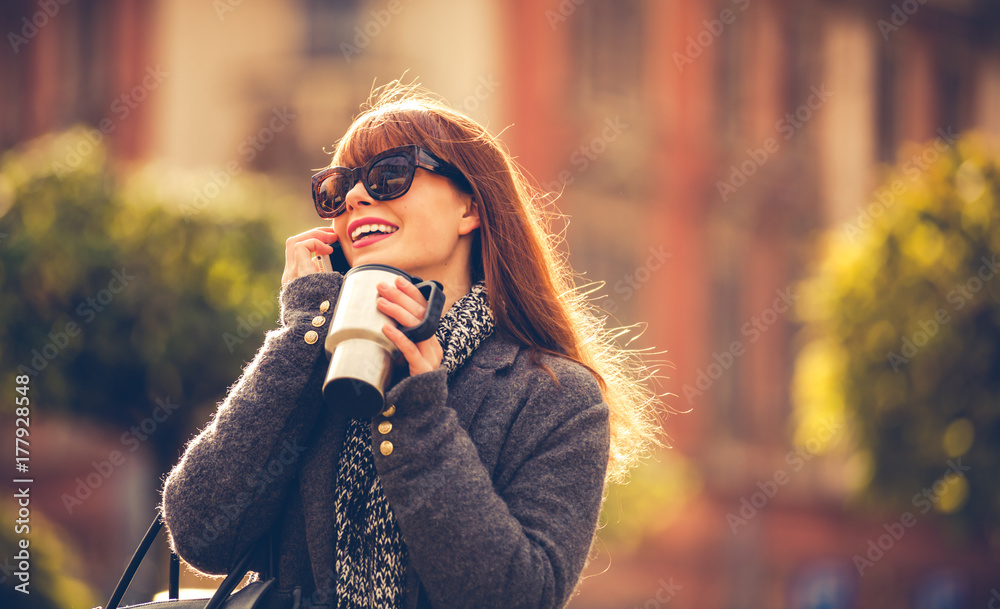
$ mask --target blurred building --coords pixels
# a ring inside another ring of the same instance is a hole
[[[853,480],[848,464],[815,453],[811,437],[794,441],[789,387],[795,347],[794,286],[807,270],[820,230],[854,220],[879,195],[880,165],[895,163],[902,143],[921,142],[908,156],[914,166],[951,145],[954,134],[973,128],[1000,138],[1000,5],[986,0],[905,0],[896,2],[752,0],[671,2],[648,0],[480,0],[462,3],[439,0],[304,0],[294,3],[107,0],[61,4],[53,15],[38,2],[7,2],[0,13],[13,50],[0,56],[4,90],[0,115],[0,144],[4,147],[81,120],[92,124],[123,160],[161,158],[211,177],[221,171],[259,170],[299,180],[307,207],[306,183],[373,87],[400,77],[418,80],[497,132],[543,189],[563,192],[557,207],[569,216],[567,243],[575,268],[589,280],[605,282],[603,306],[624,324],[646,323],[640,344],[662,350],[675,367],[664,387],[670,409],[691,412],[666,418],[675,452],[694,467],[699,488],[660,530],[626,555],[597,551],[574,607],[986,607],[999,584],[997,544],[955,545],[928,516],[868,567],[859,569],[854,556],[869,556],[869,542],[892,532],[896,514],[862,516],[843,507]]]

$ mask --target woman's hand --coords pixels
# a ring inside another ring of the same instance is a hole
[[[380,297],[377,302],[378,309],[399,323],[402,327],[411,327],[420,323],[424,316],[428,303],[419,290],[413,284],[402,277],[397,277],[393,284],[382,282],[377,285]],[[410,376],[435,370],[440,367],[443,355],[441,345],[435,335],[419,343],[414,343],[392,324],[386,324],[383,328],[383,333],[393,342],[403,355],[409,365]]]
[[[323,271],[330,272],[320,260],[314,258],[318,255],[327,255],[333,252],[332,244],[338,240],[338,236],[332,227],[318,227],[286,239],[286,261],[281,283],[284,285],[296,278]]]

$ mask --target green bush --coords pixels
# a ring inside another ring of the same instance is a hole
[[[0,412],[13,418],[15,376],[29,374],[32,423],[61,416],[92,421],[108,429],[113,439],[122,433],[123,454],[142,447],[152,453],[158,469],[148,487],[157,488],[156,474],[167,471],[196,427],[201,427],[262,342],[263,332],[276,326],[284,238],[309,226],[312,210],[305,185],[296,197],[267,177],[215,170],[187,173],[154,165],[113,168],[103,147],[91,147],[83,128],[33,141],[0,157],[0,318],[0,382],[10,392]],[[37,510],[32,515],[32,593],[29,599],[12,587],[20,582],[9,574],[0,574],[0,598],[41,608],[95,605],[110,590],[92,590],[79,578],[82,569],[73,547],[54,533],[56,525]],[[9,518],[0,518],[8,534],[0,535],[0,551],[13,558],[17,543]],[[56,449],[32,444],[34,456]],[[13,501],[0,507],[5,515]]]
[[[920,516],[935,511],[968,535],[997,534],[1000,526],[1000,488],[994,480],[1000,465],[1000,206],[1000,160],[981,138],[968,134],[952,144],[942,140],[902,153],[904,159],[877,192],[872,201],[847,223],[831,232],[816,274],[801,286],[806,341],[797,359],[793,390],[799,438],[814,437],[823,420],[846,420],[851,430],[841,448],[852,453],[853,481],[861,499]]]
[[[50,609],[95,607],[106,600],[82,580],[83,561],[73,548],[59,538],[66,535],[57,525],[35,510],[31,515],[31,527],[30,538],[16,534],[18,502],[0,498],[0,576],[0,607],[15,607],[19,609]],[[16,558],[20,552],[27,552],[29,559],[27,581],[18,574],[21,561]],[[27,538],[30,543],[29,548],[21,548],[20,541]]]
[[[309,207],[300,198],[291,198],[266,178],[217,172],[183,174],[153,166],[117,171],[111,168],[101,147],[82,157],[69,155],[85,139],[82,131],[73,131],[41,139],[4,155],[0,167],[0,314],[6,322],[0,330],[0,378],[12,389],[15,374],[31,374],[32,403],[37,412],[83,415],[123,430],[149,419],[158,405],[178,405],[147,439],[164,468],[170,465],[193,427],[203,425],[213,404],[221,398],[260,345],[263,332],[275,326],[278,315],[276,298],[283,264],[283,234],[277,236],[272,217],[296,217],[295,209]],[[195,192],[207,193],[211,196],[196,200]]]

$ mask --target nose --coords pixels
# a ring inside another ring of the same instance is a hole
[[[362,182],[359,179],[348,192],[345,199],[346,211],[351,212],[359,206],[363,206],[373,205],[370,197]]]

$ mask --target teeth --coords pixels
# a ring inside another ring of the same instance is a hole
[[[351,237],[352,241],[356,241],[363,236],[369,233],[378,232],[385,234],[390,234],[397,231],[398,227],[381,224],[365,224],[357,228],[352,232]]]

